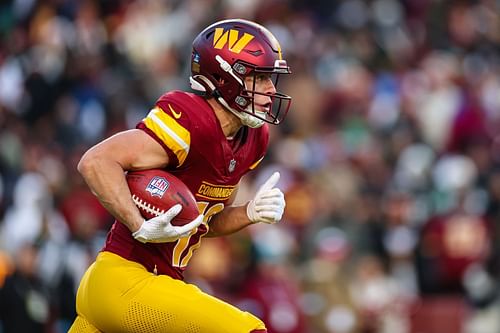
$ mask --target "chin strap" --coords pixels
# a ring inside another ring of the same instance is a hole
[[[192,77],[192,76],[189,77],[190,83],[190,85],[193,90],[202,92],[206,92],[206,88],[199,82]],[[199,75],[198,74],[197,78],[201,78],[203,76]]]

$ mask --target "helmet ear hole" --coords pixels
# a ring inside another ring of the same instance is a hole
[[[212,76],[218,84],[219,85],[223,85],[225,81],[224,80],[219,74],[215,73],[213,73]]]

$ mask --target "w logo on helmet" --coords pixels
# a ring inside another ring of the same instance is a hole
[[[231,29],[225,32],[223,28],[216,28],[215,31],[213,43],[215,49],[221,49],[229,42],[228,49],[232,52],[239,54],[245,47],[254,37],[254,36],[245,32],[241,38],[239,38],[239,31],[237,30]]]

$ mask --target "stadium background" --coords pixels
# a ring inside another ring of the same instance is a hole
[[[276,226],[255,226],[230,238],[207,240],[192,261],[186,277],[208,291],[258,315],[266,321],[270,333],[434,333],[499,333],[500,325],[498,290],[499,275],[500,161],[500,2],[496,0],[456,1],[432,0],[348,0],[342,1],[218,0],[157,1],[105,0],[5,0],[0,2],[0,286],[8,274],[24,292],[0,291],[0,322],[32,322],[37,332],[65,333],[74,316],[74,293],[81,275],[95,255],[112,220],[87,190],[75,168],[85,149],[111,134],[134,126],[165,90],[188,89],[190,43],[200,29],[221,18],[247,18],[265,25],[279,38],[294,75],[280,83],[281,89],[293,96],[292,108],[284,125],[272,129],[271,147],[263,165],[243,182],[239,200],[248,199],[263,180],[276,168],[282,172],[281,186],[286,193],[287,209],[283,222]]]

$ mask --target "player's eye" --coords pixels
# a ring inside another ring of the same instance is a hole
[[[271,75],[266,73],[263,73],[256,75],[256,82],[263,82],[267,81],[271,79]]]

